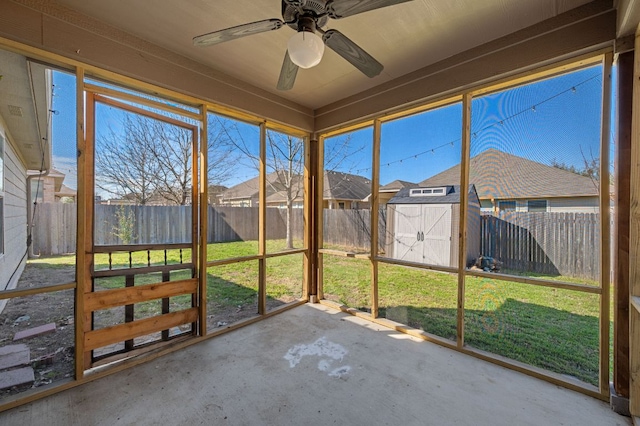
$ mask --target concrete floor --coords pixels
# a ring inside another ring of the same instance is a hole
[[[0,425],[197,425],[365,425],[630,425],[630,420],[614,413],[607,404],[583,395],[394,331],[320,305],[304,305],[271,318],[139,366],[0,414]]]

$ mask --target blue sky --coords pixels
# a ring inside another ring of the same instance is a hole
[[[553,160],[580,168],[583,164],[583,155],[598,157],[599,145],[602,78],[600,65],[561,76],[473,99],[472,108],[472,129],[471,156],[476,155],[491,147],[549,165]],[[454,104],[382,124],[380,184],[384,185],[396,179],[418,182],[460,163],[462,104]],[[54,167],[67,175],[65,185],[76,188],[75,93],[75,75],[54,72],[53,127],[53,145]],[[371,144],[373,133],[371,127],[350,133],[349,153],[335,170],[371,177]],[[239,123],[233,134],[244,137],[252,146],[257,142],[258,132],[256,126]],[[233,185],[256,174],[254,169],[239,162],[227,186]],[[325,140],[326,158],[332,149],[342,144],[345,135]],[[113,124],[117,122],[117,114],[111,114],[102,121]]]
[[[581,168],[583,164],[583,155],[598,157],[600,138],[600,123],[602,80],[602,69],[598,66],[501,92],[476,98],[472,102],[472,126],[471,155],[493,148],[546,164],[556,161]],[[404,180],[417,183],[460,163],[461,150],[462,106],[458,103],[382,124],[381,140],[380,184],[384,185],[396,179]],[[364,149],[355,164],[348,164],[339,171],[371,177],[371,150]],[[363,129],[350,134],[353,146],[369,146],[372,136],[372,129]],[[328,148],[339,142],[337,137],[326,141]]]

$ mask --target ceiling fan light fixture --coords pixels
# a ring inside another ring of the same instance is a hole
[[[321,37],[312,32],[302,30],[296,33],[290,39],[287,46],[289,55],[292,62],[300,68],[307,69],[317,65],[321,61],[324,51],[324,43]]]

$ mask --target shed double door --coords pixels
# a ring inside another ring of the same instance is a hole
[[[404,204],[396,206],[394,225],[395,233],[395,258],[402,260],[442,266],[450,266],[451,242],[451,230],[452,210],[450,204]]]

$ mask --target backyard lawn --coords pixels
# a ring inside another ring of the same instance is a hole
[[[488,279],[468,277],[466,281],[465,310],[465,341],[467,345],[598,385],[598,327],[599,295]],[[385,317],[451,340],[456,339],[457,275],[379,263],[379,314]],[[208,268],[207,285],[208,329],[213,330],[257,313],[258,260],[252,260]],[[325,255],[323,273],[325,298],[365,311],[370,310],[370,265],[368,260]],[[267,259],[267,305],[268,309],[299,299],[302,293],[303,255],[299,253]],[[257,253],[257,245],[254,241],[210,244],[208,250],[210,260],[253,255]],[[59,256],[32,260],[29,264],[36,267],[60,267],[73,264],[74,256]],[[152,252],[149,261],[146,252],[134,253],[131,262],[135,266],[164,264],[164,252]],[[135,306],[136,319],[157,314],[160,308],[159,302],[148,302]],[[124,322],[121,311],[96,317],[97,328]],[[96,280],[96,290],[124,287],[124,278],[104,278]],[[191,307],[191,296],[171,297],[171,311]],[[111,258],[112,267],[129,267],[129,254],[117,254]],[[160,273],[136,276],[136,285],[161,281]],[[96,255],[96,269],[108,269],[108,255]],[[268,241],[267,252],[280,251],[284,246],[282,240]],[[167,263],[180,263],[180,251],[172,250],[167,252]],[[190,270],[172,271],[171,280],[189,278]],[[190,250],[182,250],[182,262],[190,261]]]
[[[599,295],[482,278],[467,277],[465,291],[465,343],[469,346],[582,380],[593,385],[598,385],[599,321]],[[379,263],[379,316],[390,319],[453,341],[456,339],[457,314],[457,275]],[[367,260],[327,255],[323,255],[324,297],[330,300],[365,311],[370,311],[370,266]],[[584,282],[593,286],[597,283]]]

